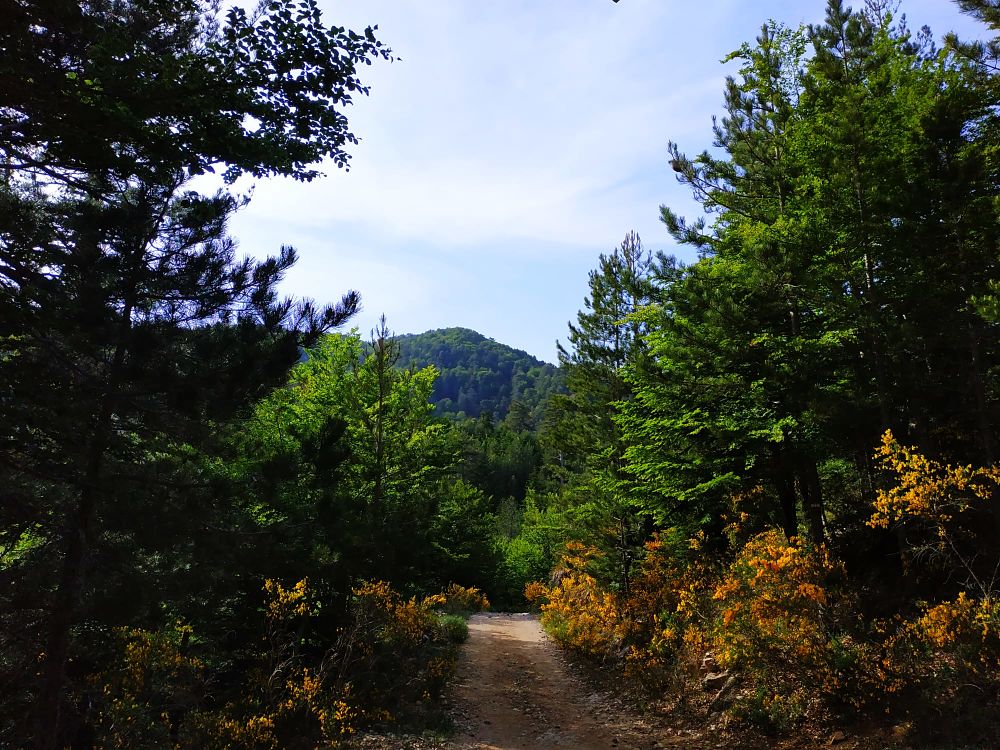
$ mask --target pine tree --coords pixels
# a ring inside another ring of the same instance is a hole
[[[673,167],[715,220],[687,223],[665,208],[663,219],[678,241],[697,246],[703,257],[660,293],[662,307],[649,317],[650,367],[633,372],[634,407],[624,413],[629,470],[653,489],[649,504],[666,518],[717,519],[729,494],[769,498],[754,514],[769,524],[779,520],[788,536],[797,532],[796,508],[801,507],[810,537],[821,542],[831,517],[854,529],[861,523],[878,481],[870,462],[871,447],[887,427],[976,461],[990,455],[994,429],[990,414],[995,386],[988,375],[994,349],[993,331],[978,321],[969,303],[970,293],[986,294],[996,260],[992,201],[989,102],[972,66],[936,52],[925,31],[915,37],[873,5],[866,13],[851,13],[832,0],[825,23],[808,31],[816,53],[806,60],[802,34],[767,26],[755,46],[740,49],[741,75],[727,84],[726,115],[714,130],[723,157],[707,153],[690,160],[672,146]],[[844,493],[844,473],[853,474],[856,490]]]
[[[4,596],[4,627],[23,627],[31,636],[24,643],[10,645],[30,657],[18,662],[27,691],[34,691],[31,658],[41,658],[43,676],[36,692],[24,692],[35,703],[36,731],[19,726],[20,737],[33,734],[38,747],[68,745],[73,726],[81,724],[72,690],[79,686],[80,638],[91,628],[114,624],[114,612],[95,615],[96,597],[125,581],[120,575],[142,555],[142,507],[183,506],[182,493],[162,489],[163,481],[178,482],[191,450],[211,448],[214,424],[231,417],[282,380],[301,347],[357,310],[357,294],[348,293],[338,305],[319,307],[280,299],[274,287],[296,257],[291,247],[264,261],[238,260],[235,243],[226,233],[227,218],[244,202],[225,191],[207,197],[186,188],[193,176],[222,166],[228,183],[243,173],[312,179],[313,165],[325,155],[344,166],[348,156],[342,147],[353,140],[340,108],[350,101],[350,92],[365,91],[354,75],[356,66],[386,52],[369,31],[365,36],[323,27],[314,1],[271,3],[252,17],[230,9],[224,23],[216,21],[217,7],[199,0],[148,3],[3,2],[1,155],[7,171],[0,187],[0,329],[3,412],[1,470],[12,501],[4,503],[3,537],[26,551],[5,571],[18,583]]]
[[[613,528],[613,538],[604,538],[601,542],[613,552],[613,577],[622,589],[628,590],[633,563],[646,533],[646,518],[630,497],[623,472],[624,448],[616,419],[620,405],[631,398],[631,391],[624,378],[625,371],[645,356],[645,326],[638,314],[652,301],[654,261],[636,233],[630,232],[610,255],[600,255],[598,268],[590,273],[590,292],[575,325],[570,323],[569,350],[559,344],[559,363],[566,372],[568,395],[552,399],[553,421],[542,441],[547,444],[550,465],[558,454],[560,463],[577,467],[582,473],[574,482],[579,487],[575,492],[594,515],[592,525],[599,538]]]
[[[641,356],[643,325],[637,318],[628,318],[651,301],[650,275],[653,271],[653,261],[649,252],[644,250],[637,234],[632,231],[611,254],[600,256],[598,268],[589,274],[590,292],[584,303],[586,309],[577,314],[577,324],[569,324],[569,351],[560,343],[558,348],[560,365],[566,370],[570,394],[568,404],[573,412],[587,416],[586,439],[589,443],[584,449],[590,455],[615,443],[616,431],[609,406],[628,397],[629,391],[622,378],[623,370]]]
[[[704,455],[717,453],[719,436],[725,434],[744,456],[729,466],[714,466],[715,476],[692,480],[704,490],[720,486],[722,477],[738,478],[747,491],[763,480],[776,496],[775,514],[788,536],[798,535],[798,504],[802,505],[812,537],[820,542],[824,536],[823,497],[816,466],[823,449],[811,428],[823,385],[838,377],[844,333],[831,331],[817,314],[825,305],[825,271],[813,246],[810,225],[801,214],[795,186],[801,174],[793,139],[801,94],[806,42],[804,32],[770,24],[764,26],[755,46],[745,45],[728,58],[742,61],[739,78],[729,77],[726,90],[726,116],[715,125],[715,144],[726,152],[721,159],[706,152],[690,160],[672,143],[672,164],[679,177],[717,218],[709,231],[703,219],[690,226],[666,206],[662,211],[664,223],[678,241],[699,247],[703,259],[685,271],[668,296],[673,300],[651,339],[662,370],[655,379],[678,381],[674,386],[649,383],[648,387],[672,388],[688,428],[699,423]],[[639,439],[632,453],[639,462],[654,460]],[[642,415],[635,415],[631,427],[641,431]],[[679,434],[674,449],[692,441]]]

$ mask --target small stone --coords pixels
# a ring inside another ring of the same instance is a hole
[[[700,671],[704,674],[714,672],[717,665],[715,660],[713,651],[706,651],[701,660]]]
[[[729,670],[721,672],[712,672],[708,674],[703,678],[702,683],[703,689],[707,691],[716,690],[720,689],[723,686],[730,676]]]

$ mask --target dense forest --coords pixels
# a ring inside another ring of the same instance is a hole
[[[535,500],[551,528],[564,524],[569,544],[551,584],[532,585],[550,633],[570,647],[621,666],[627,679],[686,694],[701,664],[719,692],[712,706],[737,719],[780,732],[817,716],[894,717],[909,727],[907,740],[996,745],[1000,619],[996,585],[1000,526],[997,459],[998,359],[996,284],[998,270],[997,85],[994,44],[965,44],[953,37],[939,50],[927,30],[913,33],[875,2],[856,12],[830,0],[822,23],[795,29],[773,22],[728,58],[740,66],[725,88],[725,113],[714,125],[710,148],[692,157],[672,143],[670,167],[705,210],[692,221],[663,206],[662,219],[676,243],[696,248],[699,260],[688,265],[644,252],[633,234],[601,262],[563,358],[569,390],[552,414],[572,469],[563,487]],[[962,7],[998,29],[1000,10],[994,2],[962,2]]]
[[[559,369],[524,352],[494,341],[474,331],[463,328],[449,328],[397,337],[400,350],[399,366],[419,368],[433,365],[438,372],[431,399],[439,415],[477,418],[484,413],[503,421],[512,410],[523,429],[536,426],[540,423],[544,405],[549,396],[562,390],[562,377]]]
[[[884,1],[851,10],[837,0],[808,28],[765,22],[757,39],[732,52],[721,115],[694,157],[671,142],[669,169],[703,208],[694,220],[661,208],[668,236],[698,253],[691,264],[646,249],[633,231],[596,263],[556,369],[462,328],[396,338],[384,321],[367,342],[340,329],[360,307],[354,291],[329,307],[280,297],[276,287],[297,256],[289,246],[267,260],[242,259],[226,224],[248,199],[234,185],[242,175],[315,179],[322,159],[347,169],[355,138],[342,109],[368,90],[358,71],[393,54],[375,34],[325,25],[314,0],[272,0],[251,13],[201,0],[94,1],[0,0],[0,441],[0,743],[2,747],[336,747],[372,724],[433,725],[473,609],[535,606],[552,639],[597,663],[628,689],[698,707],[728,725],[780,735],[809,722],[891,723],[901,745],[995,747],[1000,740],[1000,434],[1000,46],[910,30]],[[958,0],[993,33],[1000,33],[1000,2]],[[206,195],[191,180],[217,172],[223,186]]]

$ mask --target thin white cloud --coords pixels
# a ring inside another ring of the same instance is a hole
[[[795,23],[822,20],[824,2],[795,0],[705,0],[699,4],[674,0],[505,0],[372,0],[323,4],[327,20],[357,29],[373,23],[401,60],[360,70],[373,92],[347,111],[353,131],[361,137],[348,175],[331,168],[329,177],[306,185],[275,179],[258,184],[252,204],[232,226],[247,252],[264,255],[285,241],[298,246],[303,259],[284,285],[292,293],[333,300],[348,287],[362,291],[369,316],[385,311],[400,332],[457,324],[491,326],[486,333],[552,359],[553,346],[585,294],[586,269],[634,228],[652,248],[669,248],[670,242],[658,220],[658,206],[664,202],[690,214],[696,209],[665,163],[668,138],[692,153],[711,145],[711,114],[720,111],[725,69],[718,61],[743,41],[750,40],[769,17]],[[908,0],[911,25],[931,22],[939,34],[960,18],[952,3],[941,0]],[[540,293],[537,275],[543,274],[551,293]],[[504,264],[521,272],[496,279]]]
[[[650,19],[669,20],[668,4],[633,1],[628,10],[603,1],[584,4],[486,3],[371,3],[347,21],[385,16],[380,32],[404,60],[372,69],[373,98],[359,101],[350,117],[365,141],[356,149],[352,173],[303,186],[277,181],[259,186],[254,205],[241,220],[285,218],[291,223],[319,227],[366,224],[376,233],[400,241],[419,239],[449,247],[505,238],[587,243],[610,230],[623,212],[610,207],[605,217],[580,210],[581,202],[662,160],[668,135],[682,136],[707,126],[706,108],[718,99],[722,70],[691,76],[654,72],[668,62],[672,51],[652,28]]]

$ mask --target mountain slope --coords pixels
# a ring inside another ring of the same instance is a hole
[[[517,421],[523,428],[537,425],[547,395],[563,389],[563,375],[559,369],[524,352],[497,342],[469,329],[455,327],[396,337],[400,347],[399,366],[420,368],[433,364],[440,372],[434,391],[433,400],[442,415],[477,417],[489,413],[498,421],[507,417],[513,402]]]

